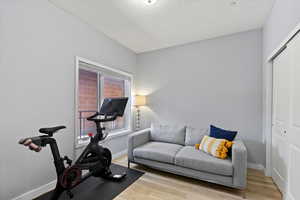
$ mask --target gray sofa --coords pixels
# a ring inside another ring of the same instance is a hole
[[[130,163],[142,164],[152,168],[176,174],[223,185],[242,190],[246,188],[247,178],[247,151],[245,146],[241,140],[235,140],[232,149],[232,156],[229,158],[224,160],[216,158],[199,150],[195,149],[194,145],[200,142],[203,136],[207,134],[208,131],[204,129],[196,129],[188,127],[152,125],[150,129],[147,129],[131,134],[128,139],[128,167],[130,167]]]

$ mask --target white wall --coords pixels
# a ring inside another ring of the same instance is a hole
[[[0,5],[0,94],[1,98],[0,111],[1,136],[0,143],[0,177],[1,181],[0,200],[7,200],[45,184],[55,179],[55,173],[49,149],[45,149],[40,153],[34,153],[17,144],[18,140],[23,137],[33,136],[38,134],[37,130],[41,127],[55,125],[67,125],[67,130],[56,135],[62,154],[73,155],[74,121],[75,56],[79,56],[110,66],[133,73],[135,72],[136,54],[127,49],[91,28],[76,18],[55,7],[46,0],[1,0]],[[126,148],[126,141],[124,137],[116,146],[121,149],[112,149],[116,152]]]
[[[160,121],[161,123],[176,124],[184,124],[199,128],[204,127],[208,127],[211,123],[224,128],[239,131],[239,135],[245,142],[249,152],[249,161],[253,163],[265,165],[265,146],[262,142],[262,60],[262,35],[261,30],[253,30],[255,31],[246,32],[219,38],[151,52],[138,55],[137,64],[137,93],[148,95],[148,107],[142,109],[143,126],[147,127],[151,121]]]
[[[296,25],[300,23],[300,11],[299,13],[300,5],[300,0],[276,0],[274,4],[273,8],[264,26],[263,31],[263,39],[264,45],[263,49],[264,57],[265,58],[270,55],[273,50],[279,46],[280,42],[286,38],[290,31],[292,31],[296,26]]]

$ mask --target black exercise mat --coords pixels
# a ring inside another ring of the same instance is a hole
[[[126,171],[127,173],[125,178],[119,182],[114,182],[106,180],[99,178],[91,177],[73,189],[72,190],[73,195],[74,193],[74,198],[71,200],[111,200],[117,196],[145,173],[139,171],[118,165],[114,164],[111,164],[111,168],[112,172],[117,174]],[[51,195],[52,191],[51,191],[35,199],[36,200],[49,200]],[[69,196],[64,192],[58,200],[70,200]]]

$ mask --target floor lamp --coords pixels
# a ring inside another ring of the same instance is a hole
[[[136,95],[135,98],[134,106],[136,107],[136,112],[137,110],[136,117],[135,130],[139,130],[140,128],[140,116],[141,118],[140,110],[140,106],[145,106],[146,104],[146,97],[141,95]]]

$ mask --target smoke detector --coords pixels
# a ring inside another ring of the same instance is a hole
[[[231,0],[230,3],[231,6],[235,6],[240,2],[237,0]]]
[[[145,0],[147,4],[152,5],[150,4],[155,4],[157,0]]]

